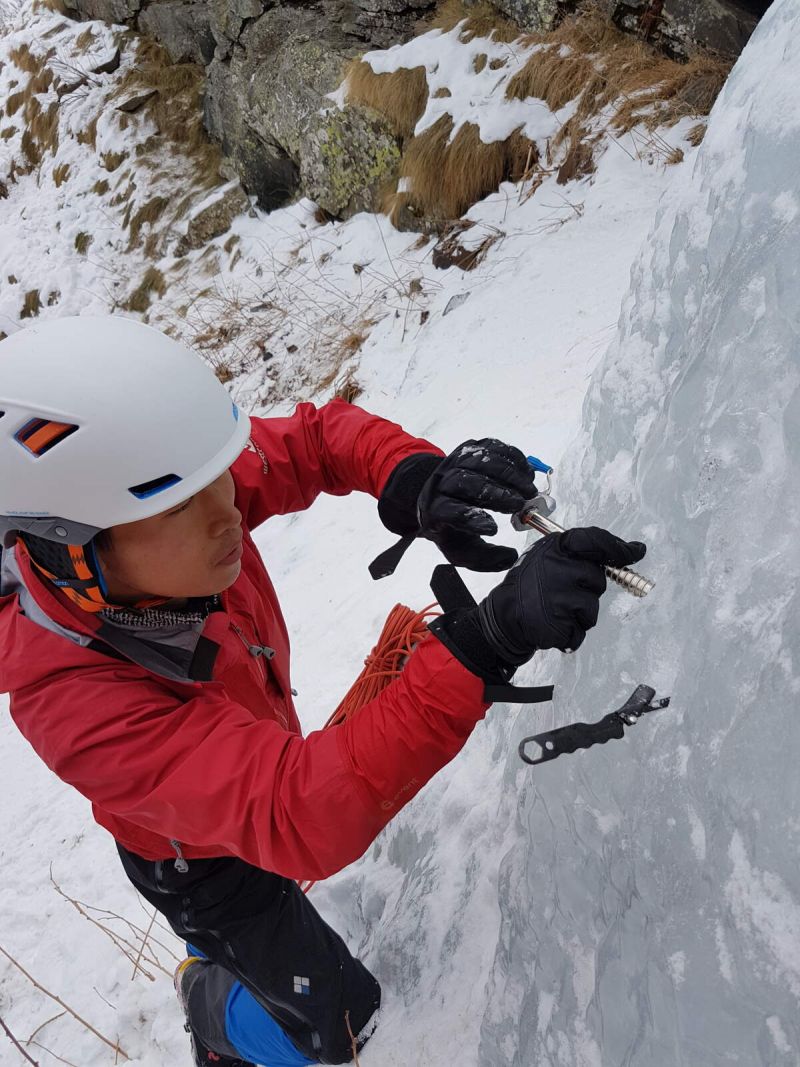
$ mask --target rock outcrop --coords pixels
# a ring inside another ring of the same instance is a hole
[[[433,9],[434,0],[236,0],[65,0],[68,10],[77,17],[127,24],[158,39],[175,62],[194,62],[206,68],[204,125],[226,154],[225,174],[240,181],[264,209],[272,209],[306,193],[330,214],[342,217],[374,206],[380,190],[396,170],[400,157],[400,142],[380,114],[361,108],[336,109],[328,97],[340,84],[347,61],[364,51],[401,42],[412,36],[419,19]],[[683,58],[698,44],[731,56],[739,53],[767,3],[763,0],[601,0],[618,26],[647,38],[676,58]],[[493,0],[494,6],[525,29],[549,29],[576,7],[575,0]]]
[[[698,46],[710,49],[730,58],[736,57],[742,50],[760,17],[769,5],[769,0],[600,0],[615,23],[621,28],[638,34],[660,47],[673,58],[684,59]],[[576,10],[575,0],[493,0],[493,5],[523,28],[530,30],[550,30],[566,15]]]

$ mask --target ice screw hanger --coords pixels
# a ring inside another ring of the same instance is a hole
[[[643,714],[667,707],[671,701],[669,697],[654,700],[656,690],[646,685],[639,685],[622,707],[594,723],[575,723],[527,737],[520,742],[518,751],[522,760],[531,765],[537,765],[554,759],[561,755],[589,748],[596,744],[604,744],[609,740],[623,738],[625,726],[634,725]],[[534,759],[528,756],[525,750],[528,745],[536,743],[540,749],[540,755]]]
[[[519,533],[532,528],[541,534],[562,533],[566,530],[550,517],[557,504],[551,493],[554,469],[535,456],[528,456],[527,461],[534,471],[545,474],[547,478],[547,484],[544,491],[525,503],[522,509],[511,518],[512,525]],[[604,569],[607,576],[627,592],[639,598],[646,596],[655,587],[655,582],[626,567],[614,567],[606,565]]]

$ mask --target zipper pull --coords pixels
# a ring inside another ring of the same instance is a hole
[[[174,863],[174,867],[177,872],[183,874],[188,873],[189,867],[188,861],[184,858],[180,844],[177,840],[171,839],[170,843],[176,853],[177,858]]]
[[[255,657],[264,656],[265,659],[270,660],[274,657],[276,653],[275,650],[267,646],[253,644],[248,646],[248,650],[251,655]]]

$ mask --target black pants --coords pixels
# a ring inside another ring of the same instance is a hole
[[[352,1060],[352,1034],[359,1035],[379,1006],[381,995],[379,983],[350,953],[341,937],[325,923],[295,883],[234,858],[189,860],[186,874],[177,870],[173,859],[150,861],[142,858],[117,845],[123,866],[136,889],[165,917],[175,933],[235,976],[285,1031],[300,1050],[320,1063],[339,1064]],[[309,980],[301,992],[295,992],[297,975]]]

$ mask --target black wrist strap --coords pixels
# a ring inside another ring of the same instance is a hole
[[[434,569],[431,580],[431,588],[438,602],[445,612],[477,608],[477,603],[454,565],[440,564]],[[502,701],[512,703],[537,703],[553,700],[554,686],[518,687],[506,682],[486,682],[484,690],[484,701],[491,703]]]
[[[377,556],[368,566],[369,573],[374,580],[378,580],[393,573],[404,555],[417,536],[413,534],[404,536],[392,546]]]
[[[439,564],[434,568],[430,583],[432,591],[439,604],[445,612],[463,609],[473,609],[477,607],[477,603],[455,566],[451,564]]]
[[[487,683],[484,690],[484,698],[487,702],[534,703],[547,702],[553,699],[554,685],[531,687],[519,687],[509,684],[492,685]]]

